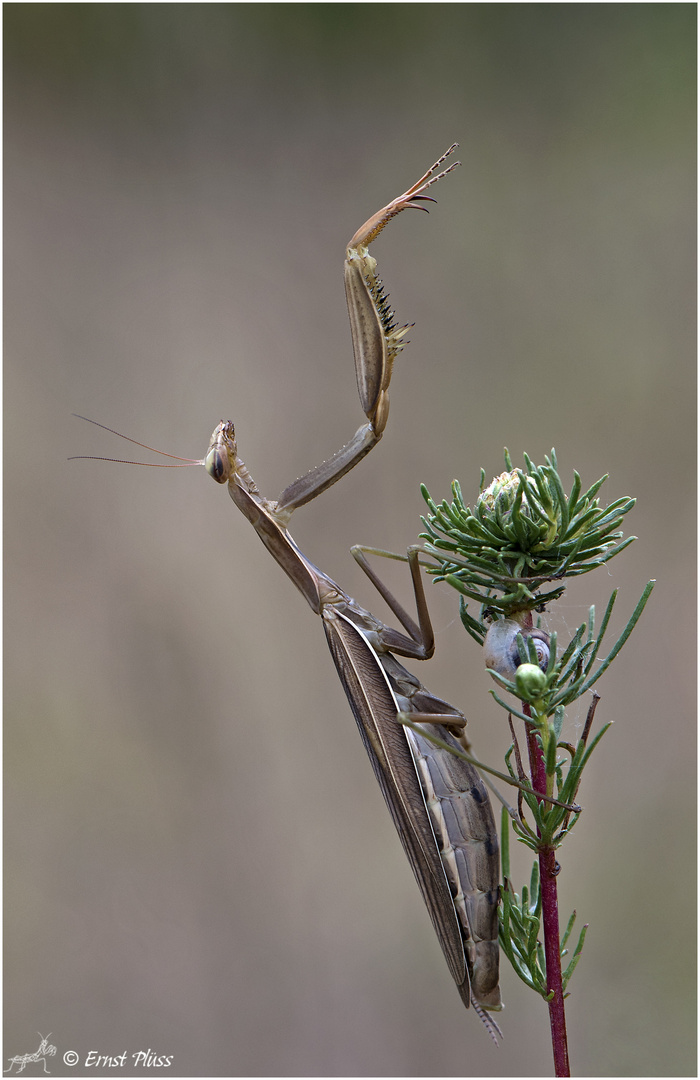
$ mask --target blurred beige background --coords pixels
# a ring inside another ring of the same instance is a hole
[[[538,1075],[552,1071],[546,1007],[503,966],[505,1042],[497,1052],[457,996],[336,678],[320,626],[227,497],[198,470],[161,472],[67,459],[73,453],[132,456],[126,443],[70,417],[80,412],[170,452],[200,457],[219,418],[235,420],[242,455],[269,496],[340,446],[360,424],[342,279],[344,245],[364,219],[414,180],[455,139],[464,165],[439,187],[432,215],[402,214],[373,248],[400,321],[417,323],[395,373],[389,426],[381,446],[337,487],[296,515],[292,529],[303,550],[366,605],[386,614],[347,552],[356,541],[402,550],[420,531],[420,480],[441,498],[455,475],[474,496],[480,471],[501,472],[503,446],[539,461],[555,445],[567,485],[576,467],[587,484],[609,471],[604,498],[639,497],[626,528],[641,538],[609,571],[578,580],[549,622],[566,636],[619,586],[612,641],[650,577],[659,579],[644,620],[600,687],[599,722],[616,721],[593,760],[581,796],[587,812],[561,854],[562,914],[575,906],[591,932],[568,999],[572,1064],[577,1075],[695,1075],[694,407],[695,7],[689,4],[535,5],[21,5],[5,11],[6,848],[6,1057],[35,1048],[39,1030],[58,1046],[52,1075],[78,1075],[61,1063],[65,1050],[171,1054],[177,1075]],[[478,752],[498,763],[508,740],[477,650],[460,626],[453,596],[436,588],[431,596],[438,641],[435,660],[415,668],[430,688],[465,710]],[[398,566],[387,576],[408,597],[406,579]],[[518,852],[518,879],[529,877],[530,858]]]

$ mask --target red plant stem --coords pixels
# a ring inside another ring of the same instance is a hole
[[[550,992],[554,991],[549,1007],[550,1024],[555,1072],[555,1077],[570,1077],[570,1073],[561,965],[558,904],[557,877],[559,870],[554,847],[541,848],[539,855],[540,886],[542,903],[542,917],[547,985]],[[537,741],[535,725],[528,725],[527,739],[532,783],[534,790],[546,793],[546,771],[542,750]],[[530,716],[529,706],[524,704],[524,712]]]

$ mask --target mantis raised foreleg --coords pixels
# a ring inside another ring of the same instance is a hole
[[[355,466],[376,444],[382,436],[388,419],[389,405],[388,390],[394,361],[405,344],[403,339],[410,326],[397,326],[380,278],[376,274],[376,261],[369,253],[368,247],[391,219],[407,208],[427,209],[421,203],[435,200],[421,193],[460,165],[457,161],[438,174],[439,167],[456,148],[454,143],[415,184],[366,221],[354,235],[347,247],[344,268],[346,296],[350,321],[359,397],[368,422],[359,428],[352,440],[326,461],[287,487],[277,501],[277,514],[288,513],[319,495]]]

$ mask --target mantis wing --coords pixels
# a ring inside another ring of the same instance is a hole
[[[413,758],[403,728],[396,718],[400,707],[379,659],[366,637],[349,619],[336,609],[328,608],[323,610],[323,622],[330,650],[379,784],[422,894],[449,967],[466,1008],[470,1003],[469,977],[460,926]]]

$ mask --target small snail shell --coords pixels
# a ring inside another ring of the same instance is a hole
[[[542,630],[523,627],[520,623],[512,619],[496,619],[492,623],[487,632],[483,647],[486,666],[507,679],[514,680],[516,669],[522,664],[516,635],[521,634],[527,646],[529,638],[534,642],[540,668],[546,670],[549,660],[549,635]]]

